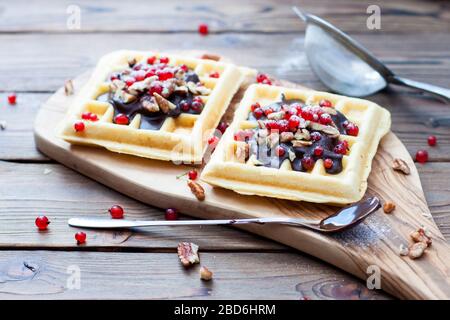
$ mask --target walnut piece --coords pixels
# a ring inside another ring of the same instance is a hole
[[[432,244],[432,240],[429,233],[423,228],[419,228],[419,229],[411,233],[410,236],[413,241],[417,243],[424,243],[427,247],[431,245]]]
[[[396,206],[393,202],[388,202],[390,201],[386,202],[383,206],[383,209],[385,213],[389,214],[390,213],[394,210],[395,210]]]
[[[409,257],[412,259],[416,259],[421,257],[425,251],[425,250],[427,247],[427,245],[425,243],[421,242],[415,242],[409,249]]]
[[[403,244],[402,243],[399,247],[399,252],[400,256],[407,256],[409,253],[409,249]]]
[[[66,80],[65,83],[64,87],[65,93],[66,96],[73,95],[74,91],[74,88],[72,80]]]
[[[209,281],[213,278],[213,274],[209,269],[204,266],[203,265],[200,269],[200,278],[205,281]]]
[[[155,92],[153,95],[155,98],[157,104],[163,113],[167,114],[168,113],[172,110],[176,109],[176,105],[171,102]]]
[[[310,122],[309,127],[313,130],[320,131],[332,137],[332,138],[336,138],[340,136],[340,135],[339,131],[335,127],[327,125],[323,125],[319,123],[315,122]]]
[[[395,159],[394,159],[392,164],[392,168],[396,171],[402,172],[403,174],[408,175],[410,174],[410,169],[406,162],[404,160],[397,158]]]
[[[191,191],[196,197],[199,201],[203,201],[205,198],[205,192],[202,186],[198,183],[194,181],[190,180],[188,180],[188,185],[191,190]]]
[[[312,145],[312,141],[298,140],[293,140],[292,143],[293,147],[299,147],[308,146]]]
[[[184,267],[188,267],[192,265],[200,262],[198,254],[198,245],[188,242],[182,242],[178,244],[177,250],[179,258],[181,262]]]

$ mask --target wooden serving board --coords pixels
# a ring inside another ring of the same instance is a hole
[[[362,279],[367,279],[373,272],[368,266],[375,265],[381,272],[381,288],[399,298],[420,299],[450,299],[450,248],[434,222],[427,206],[416,167],[405,147],[393,133],[389,133],[382,141],[374,161],[367,193],[395,203],[397,207],[393,213],[388,215],[379,210],[358,226],[338,234],[327,235],[300,228],[277,225],[254,225],[238,227],[288,245],[332,264]],[[187,166],[114,153],[101,148],[73,146],[55,137],[55,126],[63,117],[74,96],[66,96],[62,87],[41,107],[35,122],[35,138],[38,149],[51,158],[118,191],[151,205],[163,208],[175,206],[188,215],[208,219],[265,217],[276,216],[292,216],[316,219],[332,214],[337,208],[325,205],[240,195],[228,190],[211,187],[203,182],[206,192],[206,200],[200,203],[187,188],[186,180],[176,178],[192,168]],[[433,244],[420,259],[414,260],[399,255],[400,244],[411,245],[409,233],[424,225],[432,234]],[[406,176],[391,169],[393,158],[405,159],[411,170],[411,174]],[[79,89],[89,76],[85,74],[74,80],[75,90]],[[235,98],[231,110],[239,98],[241,91]],[[295,86],[291,83],[282,82],[283,85]]]

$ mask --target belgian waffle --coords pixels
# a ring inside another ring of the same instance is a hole
[[[201,175],[201,179],[210,184],[234,190],[238,193],[321,203],[345,204],[360,200],[366,191],[368,176],[371,170],[371,163],[381,138],[390,130],[390,112],[370,101],[309,90],[303,90],[258,84],[254,84],[248,88],[235,114],[233,122],[225,133]]]
[[[77,96],[66,117],[58,129],[59,136],[70,143],[101,146],[113,151],[161,160],[171,160],[175,162],[196,163],[201,161],[206,146],[205,139],[216,127],[235,93],[244,79],[242,70],[231,64],[214,61],[160,53],[131,51],[117,51],[102,57],[91,77]]]

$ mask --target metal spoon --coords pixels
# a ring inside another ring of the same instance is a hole
[[[306,13],[293,6],[294,11],[307,25],[305,39],[305,49],[308,60],[314,72],[326,86],[336,92],[346,95],[360,97],[370,95],[385,88],[390,84],[398,85],[412,88],[427,92],[445,100],[450,103],[450,89],[444,88],[429,84],[403,78],[396,75],[385,65],[359,43],[343,32],[328,22],[314,15]]]
[[[120,219],[80,218],[72,218],[67,221],[69,225],[75,227],[110,229],[158,226],[217,225],[231,225],[255,223],[259,224],[274,223],[305,227],[322,232],[335,232],[357,224],[369,215],[377,210],[381,207],[378,197],[372,197],[341,209],[336,213],[322,220],[311,220],[299,218],[287,218],[282,217],[266,218],[241,219],[221,220],[196,220],[156,221],[136,221]]]

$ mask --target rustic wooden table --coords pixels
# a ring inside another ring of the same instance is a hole
[[[163,211],[143,204],[109,189],[47,158],[36,150],[33,139],[33,120],[39,107],[64,81],[92,68],[100,56],[115,49],[204,49],[230,57],[236,62],[317,89],[325,89],[310,70],[303,49],[303,25],[289,9],[293,3],[327,19],[358,39],[400,75],[450,88],[450,3],[443,1],[334,1],[330,0],[278,1],[159,1],[154,3],[141,1],[75,1],[81,10],[81,30],[67,30],[67,8],[74,1],[0,2],[0,121],[6,121],[7,128],[0,133],[0,298],[10,299],[19,298],[91,298],[298,299],[305,297],[313,299],[390,299],[384,292],[367,290],[364,283],[321,261],[281,245],[235,229],[223,227],[167,227],[136,234],[125,232],[88,232],[87,246],[77,246],[73,237],[75,231],[66,225],[67,219],[81,213],[102,212],[115,203],[123,205],[131,218],[163,218]],[[413,155],[421,147],[430,151],[430,163],[418,166],[427,199],[435,220],[445,236],[450,239],[450,131],[448,123],[432,128],[429,119],[450,116],[450,106],[406,90],[390,89],[369,98],[392,111],[393,129]],[[200,282],[197,269],[186,272],[179,262],[174,249],[179,241],[192,241],[200,245],[202,262],[215,272],[214,282]],[[382,13],[380,31],[366,28],[367,7],[372,4],[379,5]],[[38,232],[34,225],[35,216],[46,214],[52,221],[48,232]],[[203,37],[197,33],[197,26],[203,21],[210,26],[210,35]],[[430,133],[438,136],[438,147],[427,147],[426,138]],[[7,93],[17,92],[17,104],[11,107],[6,101]],[[69,285],[79,269],[81,278],[80,289]]]

